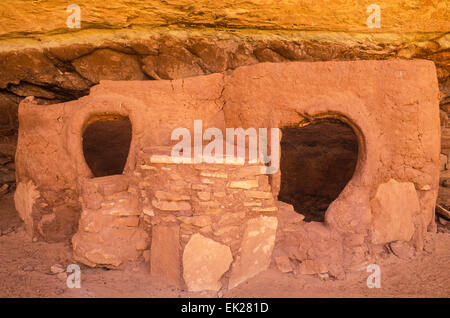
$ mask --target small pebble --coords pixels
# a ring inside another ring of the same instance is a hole
[[[448,223],[448,221],[441,217],[439,217],[439,223],[443,225],[447,225]]]
[[[22,270],[26,272],[29,272],[34,271],[34,267],[30,265],[26,265],[28,266],[25,266]]]
[[[8,184],[3,184],[0,188],[0,195],[3,194],[7,193],[9,186]]]
[[[57,274],[60,273],[65,272],[65,270],[63,266],[59,264],[56,264],[52,265],[50,269],[53,274]]]
[[[329,280],[329,274],[327,273],[319,273],[318,276],[320,280],[324,281]]]

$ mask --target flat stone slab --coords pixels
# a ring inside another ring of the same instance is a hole
[[[162,225],[157,225],[152,227],[152,239],[150,263],[151,276],[161,277],[168,283],[175,286],[181,286],[181,266],[180,243],[180,227],[177,225],[168,226]]]
[[[261,216],[261,217],[248,220],[247,225],[242,242],[239,255],[233,266],[229,282],[228,288],[231,289],[248,279],[267,269],[270,264],[272,252],[275,242],[275,238],[278,221],[276,217],[271,217]]]
[[[194,234],[186,245],[183,254],[183,275],[185,282],[188,287],[189,291],[202,291],[207,290],[218,291],[222,285],[219,281],[224,273],[228,270],[233,259],[230,248],[211,239],[205,237],[200,234]]]
[[[372,242],[375,244],[383,244],[389,242],[398,240],[403,241],[409,241],[412,237],[414,230],[413,216],[419,214],[420,210],[420,206],[417,194],[413,183],[398,182],[392,178],[389,182],[381,184],[378,188],[375,197],[371,200],[372,214]]]

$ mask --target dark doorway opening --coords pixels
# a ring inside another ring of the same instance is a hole
[[[93,118],[89,121],[83,135],[83,148],[85,160],[95,177],[100,177],[110,175],[121,174],[127,161],[132,135],[132,126],[128,117],[117,115],[101,115]]]
[[[304,127],[290,127],[282,128],[281,153],[280,167],[281,173],[281,184],[278,199],[293,205],[295,210],[305,216],[305,221],[314,221],[323,222],[327,208],[338,196],[352,177],[356,167],[358,155],[358,143],[357,138],[352,128],[341,121],[333,119],[320,119]]]

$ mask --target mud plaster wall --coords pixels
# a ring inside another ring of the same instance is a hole
[[[437,74],[431,61],[385,61],[332,62],[316,63],[266,63],[239,68],[232,72],[170,81],[105,81],[91,89],[90,95],[75,101],[52,105],[38,105],[34,99],[26,99],[19,106],[20,131],[16,159],[18,185],[15,204],[33,236],[57,241],[63,232],[69,238],[77,229],[78,214],[87,212],[90,200],[82,200],[101,191],[105,197],[105,186],[96,185],[89,191],[92,176],[83,158],[81,140],[84,125],[91,115],[106,112],[128,115],[133,125],[133,136],[124,175],[136,179],[140,172],[144,183],[136,186],[107,192],[111,197],[104,200],[121,203],[135,200],[126,210],[133,213],[132,230],[128,236],[111,235],[116,238],[127,237],[133,242],[143,242],[137,247],[128,249],[116,261],[117,256],[98,252],[103,240],[80,240],[94,245],[95,256],[85,257],[89,249],[79,250],[80,259],[91,265],[118,266],[125,260],[138,258],[150,244],[148,240],[159,236],[147,227],[155,224],[144,220],[146,200],[138,196],[145,192],[148,200],[159,191],[174,193],[169,184],[159,183],[162,188],[145,189],[149,171],[143,174],[142,151],[147,147],[170,146],[170,132],[179,126],[192,129],[193,119],[202,119],[205,127],[281,127],[299,122],[311,116],[340,118],[353,128],[359,140],[359,158],[354,176],[340,195],[327,210],[325,223],[304,223],[296,217],[291,207],[280,202],[264,207],[273,210],[259,211],[277,217],[275,257],[288,256],[301,262],[301,271],[305,273],[329,272],[336,276],[367,261],[371,244],[382,244],[395,240],[411,241],[420,250],[423,235],[431,221],[438,188],[440,141]],[[189,199],[167,201],[186,201],[183,209],[176,211],[188,211],[187,215],[172,212],[172,220],[162,222],[180,224],[180,217],[192,217],[196,212],[195,203],[198,194],[191,188],[198,180],[190,182],[190,190],[185,194]],[[259,178],[256,187],[275,196],[279,188],[279,174],[271,177],[267,184]],[[241,244],[241,250],[245,250],[246,239],[242,239],[229,246],[236,260],[236,244]],[[152,201],[156,221],[164,209]],[[183,272],[185,284],[195,280],[195,273],[190,276]],[[194,244],[210,244],[205,239],[195,236]],[[80,221],[80,229],[76,237],[82,236],[84,222]],[[249,218],[246,227],[258,227]],[[75,250],[84,244],[74,239]],[[193,170],[186,175],[196,175],[193,168],[175,168]],[[223,190],[208,191],[229,193],[226,185]],[[226,175],[233,176],[225,167],[221,167]],[[240,228],[241,237],[245,237],[246,229]],[[218,245],[218,254],[227,256]],[[73,217],[72,222],[60,210]],[[189,267],[183,257],[183,269]],[[241,189],[244,196],[247,189]]]

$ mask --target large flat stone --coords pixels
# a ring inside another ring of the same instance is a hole
[[[276,232],[278,221],[276,217],[271,217],[261,216],[261,217],[248,220],[246,228],[241,245],[240,254],[234,264],[232,270],[229,282],[228,288],[231,289],[248,279],[267,269],[270,264],[273,249],[275,241]]]
[[[34,227],[32,215],[33,206],[36,200],[40,195],[40,194],[36,187],[32,181],[26,182],[18,182],[14,196],[15,206],[18,212],[20,217],[24,222],[26,231],[28,235],[33,236],[33,227]]]
[[[418,197],[413,182],[400,183],[392,179],[385,183],[380,185],[377,190],[375,197],[371,200],[372,218],[371,230],[372,234],[372,243],[377,244],[383,244],[389,242],[398,240],[403,241],[409,241],[412,237],[414,230],[413,216],[419,214],[420,208]]]
[[[152,200],[152,205],[156,208],[163,211],[171,211],[190,210],[191,206],[189,202],[183,201],[178,202],[176,201],[164,201]]]
[[[200,234],[194,234],[185,247],[183,255],[183,275],[185,282],[188,287],[189,291],[202,291],[207,290],[218,291],[221,287],[220,279],[224,273],[228,270],[233,259],[230,248],[211,239],[205,237]]]
[[[180,245],[180,227],[177,225],[168,226],[162,225],[157,225],[152,228],[152,237],[150,265],[151,267],[151,275],[165,279],[170,285],[181,286],[181,268]]]

